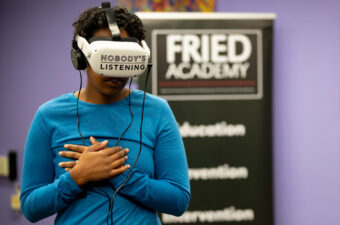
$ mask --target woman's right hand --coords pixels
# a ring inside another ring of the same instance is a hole
[[[75,166],[69,171],[71,176],[78,185],[81,186],[89,182],[93,182],[112,178],[119,175],[129,169],[131,165],[124,165],[127,159],[128,149],[121,149],[121,147],[117,147],[107,148],[106,146],[108,142],[106,141],[96,143],[92,145],[87,147],[78,145],[67,145],[67,149],[78,152],[80,148],[84,148]]]

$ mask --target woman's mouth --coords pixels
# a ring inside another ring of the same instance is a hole
[[[108,78],[110,79],[105,79],[104,82],[110,86],[115,87],[122,86],[123,84],[123,80],[116,78]]]

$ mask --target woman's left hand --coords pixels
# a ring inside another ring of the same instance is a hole
[[[65,170],[65,171],[69,171],[71,169],[77,164],[77,160],[78,160],[85,149],[85,148],[89,146],[77,145],[68,144],[64,146],[67,149],[71,151],[60,151],[59,154],[60,156],[71,159],[74,159],[74,161],[62,162],[59,163],[59,166],[66,169]],[[94,137],[90,137],[90,140],[92,145],[98,143],[98,142]],[[105,149],[104,147],[103,149]]]

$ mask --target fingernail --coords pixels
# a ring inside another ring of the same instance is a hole
[[[57,153],[61,156],[62,156],[63,152],[61,152]]]
[[[67,144],[65,144],[64,147],[66,148],[70,145]]]
[[[61,161],[58,165],[61,167],[63,164]]]
[[[128,153],[129,151],[128,147],[126,150],[125,148],[125,152]]]
[[[126,165],[127,168],[130,168],[130,165]]]
[[[128,156],[123,157],[125,158],[126,161],[128,158]]]
[[[106,144],[107,144],[108,140],[105,140],[101,143]]]
[[[92,140],[95,138],[92,136],[89,138]]]

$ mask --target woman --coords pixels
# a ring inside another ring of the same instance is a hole
[[[34,222],[57,213],[55,224],[69,225],[74,224],[144,224],[161,224],[156,212],[179,216],[186,210],[190,199],[190,190],[187,163],[183,143],[173,113],[165,100],[146,93],[144,109],[142,113],[143,91],[126,89],[128,78],[109,78],[98,75],[87,65],[87,86],[79,92],[69,93],[55,98],[40,106],[34,118],[26,140],[22,180],[21,207],[26,218]],[[81,14],[79,18],[74,24],[76,34],[88,39],[98,36],[111,37],[104,11],[99,8],[90,8]],[[114,14],[122,37],[135,37],[140,41],[144,39],[143,25],[138,17],[121,8],[115,7]],[[143,113],[142,151],[134,169],[132,166],[138,155],[140,147],[140,126]],[[119,189],[117,196],[114,193]],[[133,114],[132,120],[130,109]]]

